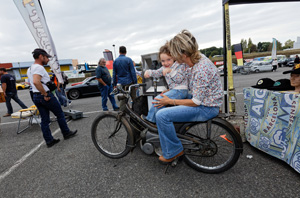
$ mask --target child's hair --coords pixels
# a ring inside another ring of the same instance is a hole
[[[166,55],[171,56],[170,50],[169,49],[169,45],[167,41],[166,44],[161,47],[160,46],[159,55],[159,61],[161,61],[160,55],[163,54],[168,54]]]

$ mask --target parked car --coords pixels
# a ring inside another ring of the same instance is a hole
[[[295,66],[294,65],[294,63],[295,57],[293,58],[288,58],[286,66],[291,67]]]
[[[28,89],[29,87],[29,85],[24,82],[20,82],[22,83],[16,83],[16,89],[19,90]]]
[[[238,66],[234,63],[232,63],[232,67],[233,73],[239,73],[243,70],[243,66]],[[218,67],[218,72],[220,75],[221,76],[225,75],[224,74],[224,70],[223,72],[224,66],[223,65]]]
[[[80,82],[70,84],[72,85],[70,86],[73,86],[81,84],[88,81],[92,78],[94,77],[89,77]]]
[[[254,61],[250,66],[250,71],[253,72],[271,71],[272,71],[273,68],[271,63],[270,62],[262,61]]]
[[[90,96],[101,95],[100,91],[98,88],[98,81],[96,80],[96,76],[95,76],[85,79],[81,84],[73,85],[75,86],[70,86],[65,89],[66,94],[69,99],[74,100],[84,96]]]

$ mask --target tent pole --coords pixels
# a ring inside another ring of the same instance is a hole
[[[223,5],[223,57],[224,69],[223,67],[224,75],[224,86],[223,84],[224,90],[224,109],[225,113],[228,113],[228,109],[227,94],[227,56],[226,51],[227,53],[226,44],[226,30],[225,13],[225,5]]]

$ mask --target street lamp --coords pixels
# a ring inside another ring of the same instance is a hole
[[[19,68],[20,79],[22,79],[21,73],[20,62],[18,62]]]
[[[115,44],[112,45],[114,49],[115,59],[117,58],[116,55],[115,48]]]

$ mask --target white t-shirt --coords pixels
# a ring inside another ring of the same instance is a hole
[[[40,75],[42,77],[41,80],[43,82],[42,85],[45,90],[45,91],[49,91],[49,88],[45,85],[49,80],[50,82],[50,77],[49,75],[43,66],[38,64],[33,64],[32,66],[28,68],[27,72],[28,80],[32,88],[33,93],[38,92],[40,92],[35,86],[33,83],[33,75],[36,74]]]

